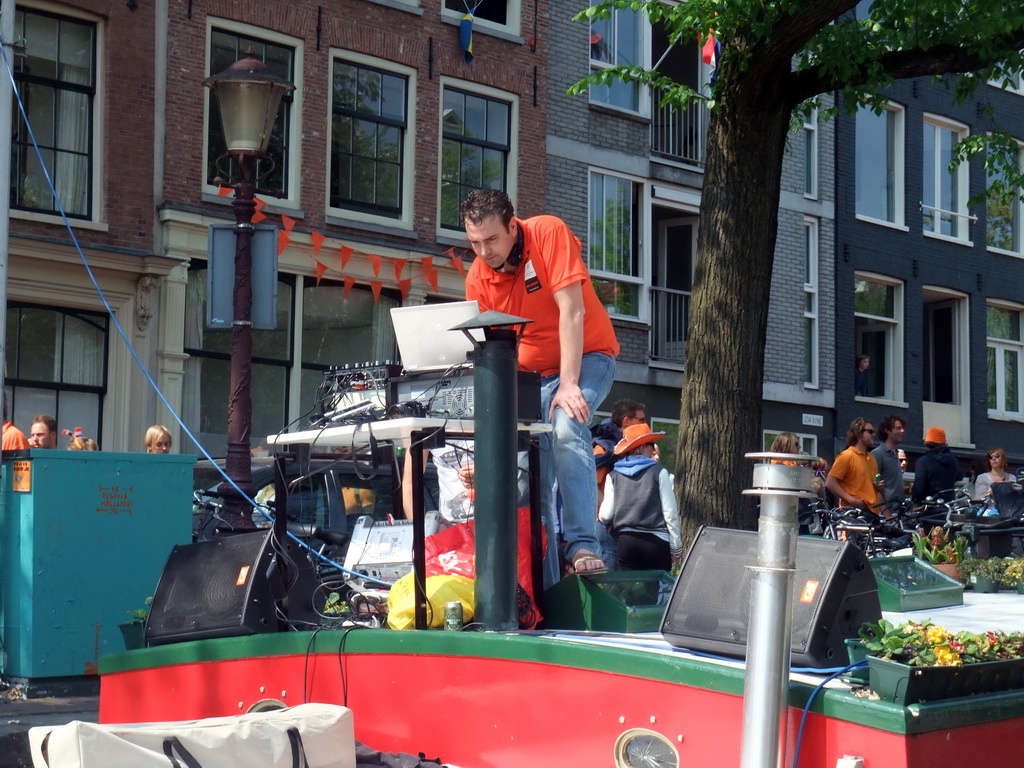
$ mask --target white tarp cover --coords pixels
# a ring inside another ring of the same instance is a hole
[[[34,768],[177,768],[165,751],[165,742],[174,737],[195,760],[193,765],[179,750],[172,753],[180,766],[208,768],[307,768],[356,768],[353,714],[347,707],[325,704],[304,704],[285,709],[190,721],[135,724],[98,724],[76,721],[60,726],[33,727],[28,732]],[[295,728],[299,733],[305,760],[299,755],[296,761],[288,730]]]

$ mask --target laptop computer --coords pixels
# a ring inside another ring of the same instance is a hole
[[[473,347],[462,331],[448,330],[480,314],[476,300],[391,308],[390,312],[403,366],[408,372],[420,372],[441,370],[467,362],[467,354]],[[483,340],[482,331],[473,331],[474,339]]]

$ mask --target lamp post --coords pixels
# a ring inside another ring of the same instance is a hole
[[[219,489],[227,510],[249,516],[249,506],[243,496],[253,496],[250,445],[252,413],[251,392],[252,325],[251,247],[256,179],[253,172],[256,160],[265,156],[282,97],[296,86],[272,73],[250,52],[223,71],[204,80],[204,85],[213,91],[218,102],[227,153],[237,162],[239,178],[235,184],[233,205],[236,240],[229,397],[228,401],[226,473],[238,488],[225,481]]]

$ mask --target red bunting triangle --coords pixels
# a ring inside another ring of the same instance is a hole
[[[290,241],[290,236],[287,231],[279,230],[278,233],[278,255],[281,255],[287,247]]]
[[[261,199],[255,197],[255,212],[252,218],[252,223],[259,223],[268,217],[261,211],[265,205],[265,202]]]
[[[285,214],[281,214],[281,219],[284,226],[284,232],[291,233],[295,225],[295,220]]]
[[[432,270],[432,271],[426,273],[426,276],[434,292],[437,293],[438,291],[438,277],[437,272]]]
[[[371,290],[373,295],[374,305],[377,305],[379,298],[383,285],[382,281],[370,281]]]
[[[401,276],[405,266],[407,259],[394,259],[395,279],[401,283]]]
[[[341,270],[344,271],[350,258],[353,253],[353,249],[346,245],[341,245],[340,250]]]
[[[452,265],[461,276],[466,277],[466,272],[465,267],[461,256],[454,253],[453,249],[448,252],[451,256]]]
[[[234,191],[231,187],[220,187],[218,190],[218,194],[220,197],[224,197]]]
[[[316,231],[312,231],[310,235],[314,250],[314,254],[318,255],[325,239],[324,235]]]
[[[399,280],[399,288],[401,296],[403,303],[404,303],[407,297],[411,287],[412,279],[406,279],[404,280]]]
[[[323,264],[318,261],[316,263],[316,284],[318,287],[327,269],[326,265]]]
[[[344,286],[343,297],[347,297],[350,291],[355,283],[355,278],[344,274],[343,279]]]
[[[382,263],[382,259],[379,255],[373,254],[368,253],[367,256],[370,261],[373,268],[374,275],[379,276]]]

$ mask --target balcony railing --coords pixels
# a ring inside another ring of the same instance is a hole
[[[686,345],[688,337],[688,320],[690,297],[690,292],[664,288],[651,287],[652,322],[651,327],[651,359],[664,362],[683,363],[685,359]]]
[[[651,147],[653,152],[675,160],[702,167],[705,163],[707,130],[707,108],[701,103],[693,103],[683,109],[674,109],[670,106],[659,106],[663,93],[663,89],[652,89],[653,118],[651,128]]]

